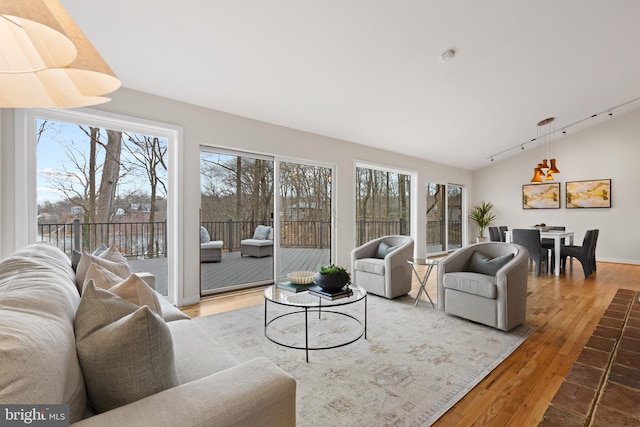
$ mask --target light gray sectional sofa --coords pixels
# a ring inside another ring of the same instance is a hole
[[[111,292],[87,285],[81,300],[71,262],[63,252],[48,243],[36,243],[19,250],[0,263],[0,404],[68,404],[71,424],[82,426],[295,426],[296,381],[266,357],[240,363],[206,332],[159,296],[160,308],[150,309],[155,304],[136,306]],[[108,401],[107,393],[119,399],[132,393],[142,393],[142,397],[128,403]],[[137,325],[142,325],[142,336],[120,338]],[[100,319],[109,321],[106,327],[97,327],[91,323]],[[100,407],[104,410],[96,414],[95,407]],[[161,337],[154,342],[151,335]]]

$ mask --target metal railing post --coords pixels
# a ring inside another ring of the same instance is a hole
[[[232,253],[234,245],[233,238],[233,227],[234,227],[232,218],[231,220],[230,218],[228,221],[228,251]]]
[[[73,228],[72,230],[74,246],[72,249],[82,253],[81,238],[81,231],[80,222],[77,218],[73,220]]]

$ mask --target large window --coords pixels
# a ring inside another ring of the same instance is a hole
[[[357,166],[356,171],[356,247],[373,239],[387,235],[410,235],[411,187],[411,176],[407,174],[364,166]]]
[[[17,245],[39,240],[51,241],[71,257],[74,251],[92,252],[101,247],[114,245],[126,257],[133,272],[151,272],[156,278],[156,289],[172,301],[176,300],[180,264],[176,256],[176,231],[180,216],[172,189],[178,185],[178,151],[176,147],[180,132],[178,128],[165,128],[151,122],[140,123],[121,116],[78,110],[31,110],[20,116],[26,123],[24,152],[17,146],[18,161],[23,157],[26,165],[21,182],[16,188],[25,192],[16,205],[16,215],[27,221],[16,221]]]
[[[463,236],[462,235],[463,226],[462,215],[462,195],[463,187],[456,185],[449,185],[430,182],[426,185],[427,225],[427,253],[432,254],[445,252],[462,247]]]

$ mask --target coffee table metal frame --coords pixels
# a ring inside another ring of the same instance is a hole
[[[418,280],[419,280],[420,286],[418,293],[415,300],[414,307],[418,304],[421,293],[424,292],[429,300],[433,308],[435,306],[433,302],[426,289],[426,284],[434,266],[438,265],[438,260],[426,258],[419,258],[415,259],[406,261],[411,265],[413,272]],[[417,265],[428,266],[424,276],[421,278],[416,268]]]
[[[367,293],[365,289],[354,285],[349,285],[353,291],[352,296],[342,298],[334,300],[330,300],[311,294],[307,292],[293,293],[277,288],[277,285],[273,285],[264,290],[265,308],[265,316],[264,331],[265,337],[276,344],[289,348],[301,350],[305,350],[306,363],[309,361],[309,350],[324,350],[342,347],[350,344],[363,337],[367,340]],[[331,313],[352,319],[360,325],[362,329],[356,337],[345,342],[327,346],[310,347],[308,337],[308,317],[310,312],[312,313],[317,312],[320,320],[322,313]],[[279,341],[269,335],[269,327],[274,322],[285,317],[304,314],[305,328],[305,346],[300,346],[290,345]],[[362,321],[355,316],[348,313],[332,310],[330,308],[353,304],[364,300],[364,321]],[[279,315],[268,321],[268,302],[276,304],[300,309]]]

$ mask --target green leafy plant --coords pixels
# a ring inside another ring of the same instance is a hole
[[[342,279],[345,284],[350,284],[351,282],[350,274],[346,270],[345,268],[332,264],[328,266],[321,266],[319,270],[319,274],[324,275],[339,275]]]
[[[485,229],[495,220],[496,216],[491,212],[493,208],[492,203],[483,201],[480,204],[473,207],[470,215],[470,219],[478,225],[479,229],[479,237],[483,238]]]

